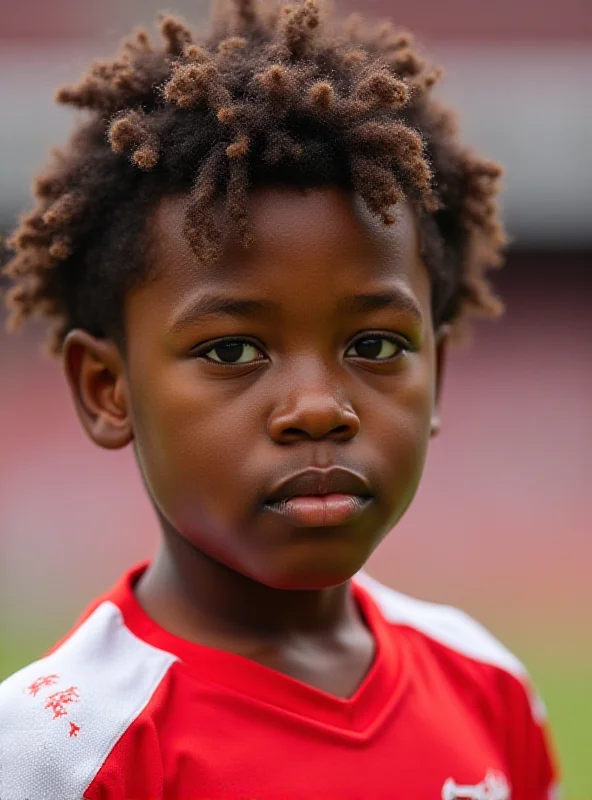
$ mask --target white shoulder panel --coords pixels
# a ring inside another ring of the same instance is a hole
[[[468,657],[503,669],[520,679],[527,676],[526,670],[522,663],[503,645],[482,626],[464,612],[454,607],[418,600],[397,592],[383,585],[365,573],[360,571],[353,579],[369,592],[379,606],[387,621],[412,627],[434,640]]]
[[[0,684],[0,799],[12,800],[80,800],[120,737],[144,709],[176,658],[140,640],[126,628],[120,611],[112,602],[103,602],[91,615],[54,653],[26,667]]]

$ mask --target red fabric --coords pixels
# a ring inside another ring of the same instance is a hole
[[[369,593],[353,582],[352,590],[378,646],[373,666],[354,696],[348,700],[338,699],[242,657],[189,643],[169,634],[148,618],[134,598],[132,587],[143,567],[129,572],[113,591],[104,596],[120,608],[127,626],[137,637],[178,657],[146,707],[115,744],[85,795],[86,800],[295,800],[318,798],[325,800],[439,800],[447,780],[459,785],[480,785],[488,775],[511,785],[511,800],[546,800],[555,776],[543,731],[533,719],[526,687],[516,677],[499,668],[468,658],[410,627],[388,624]]]

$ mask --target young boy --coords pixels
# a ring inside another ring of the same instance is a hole
[[[0,797],[4,800],[305,800],[462,800],[546,800],[554,795],[555,776],[545,741],[542,709],[520,662],[482,628],[459,611],[407,598],[377,583],[361,571],[371,553],[407,510],[419,484],[429,439],[439,430],[438,406],[446,346],[470,312],[498,313],[484,272],[499,264],[503,241],[495,199],[499,169],[459,145],[452,115],[429,96],[438,73],[414,53],[409,36],[354,20],[339,28],[310,0],[281,11],[239,0],[216,13],[213,33],[200,43],[175,17],[161,18],[164,48],[152,44],[144,30],[133,35],[114,62],[96,62],[79,86],[60,90],[58,100],[91,112],[36,184],[38,207],[23,219],[13,238],[13,323],[41,312],[56,319],[52,350],[61,356],[81,424],[96,445],[117,450],[131,443],[162,529],[162,543],[155,559],[132,570],[86,610],[78,624],[50,653],[0,686]]]

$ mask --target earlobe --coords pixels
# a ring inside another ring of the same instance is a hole
[[[100,339],[81,329],[76,329],[69,332],[65,340],[63,350],[63,362],[66,375],[79,418],[88,436],[98,445],[107,449],[119,449],[127,445],[133,438],[126,380],[122,359],[118,349],[114,342],[104,339]]]
[[[438,413],[434,413],[431,418],[430,433],[430,438],[434,438],[440,433],[441,427],[441,419]]]
[[[442,423],[440,413],[442,390],[450,333],[450,326],[444,325],[439,328],[436,333],[435,348],[435,391],[434,406],[431,419],[430,430],[430,435],[432,439],[440,433]]]

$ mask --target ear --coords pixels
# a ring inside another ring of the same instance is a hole
[[[107,449],[118,449],[127,445],[133,438],[127,389],[123,360],[117,347],[113,341],[95,337],[86,331],[75,329],[68,333],[63,346],[63,357],[64,369],[80,421],[89,437],[98,445]]]
[[[432,415],[430,433],[431,437],[437,436],[441,429],[441,420],[440,411],[442,390],[450,333],[450,326],[443,325],[437,330],[435,344],[436,348],[435,359],[435,392],[434,409]]]

